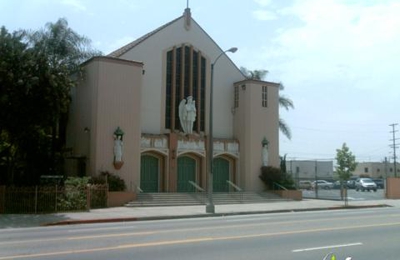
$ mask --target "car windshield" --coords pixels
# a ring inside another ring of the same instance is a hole
[[[372,183],[373,181],[369,179],[364,179],[363,182],[368,183]]]

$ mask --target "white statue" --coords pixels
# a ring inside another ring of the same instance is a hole
[[[179,116],[182,129],[186,134],[192,134],[194,121],[196,120],[196,111],[195,102],[192,97],[193,96],[189,96],[188,98],[187,96],[187,103],[185,99],[184,99],[180,102],[179,107]]]
[[[116,136],[115,135],[114,146],[114,161],[117,162],[122,162],[122,149],[123,143],[120,135]]]
[[[268,166],[268,142],[265,138],[263,142],[262,153],[263,162],[263,166]]]

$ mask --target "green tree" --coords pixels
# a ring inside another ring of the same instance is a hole
[[[7,173],[0,181],[12,183],[16,180],[23,180],[29,183],[37,182],[40,175],[47,174],[54,174],[56,167],[60,161],[65,132],[66,117],[70,100],[69,94],[71,88],[79,78],[71,75],[78,75],[80,63],[99,53],[91,50],[89,46],[90,41],[86,38],[79,35],[69,28],[66,19],[61,19],[54,23],[48,23],[44,29],[35,32],[21,31],[10,33],[2,26],[0,33],[0,106],[0,164],[1,170]]]
[[[349,179],[356,168],[357,165],[355,156],[352,153],[345,143],[343,143],[342,147],[343,148],[335,150],[337,151],[336,160],[337,162],[336,171],[338,175],[341,182],[346,181]]]
[[[251,71],[244,67],[239,68],[245,76],[249,79],[262,80],[267,76],[268,72],[267,70],[255,70]],[[293,109],[294,109],[294,105],[293,101],[289,98],[283,95],[279,95],[279,106],[286,109],[286,110]],[[292,135],[291,130],[287,123],[281,118],[279,118],[279,128],[282,133],[289,139],[291,139]],[[284,90],[284,86],[281,82],[278,90],[282,91]]]

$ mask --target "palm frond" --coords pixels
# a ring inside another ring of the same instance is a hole
[[[279,129],[281,132],[283,134],[290,140],[292,136],[290,128],[282,118],[279,118]]]
[[[286,110],[293,109],[294,109],[294,104],[292,100],[283,95],[280,95],[279,98],[279,106],[285,108]]]

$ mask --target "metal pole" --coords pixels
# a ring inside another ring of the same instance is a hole
[[[318,198],[318,187],[319,189],[318,185],[318,181],[317,166],[317,161],[315,161],[315,198]]]
[[[207,190],[208,198],[208,203],[206,206],[206,213],[215,213],[215,206],[213,202],[213,145],[213,99],[214,71],[214,67],[216,63],[221,56],[227,52],[231,52],[233,53],[237,51],[237,47],[233,47],[229,49],[220,53],[215,60],[211,65],[211,72],[210,93],[209,116],[209,124],[208,143],[207,162],[208,184]]]
[[[213,92],[214,70],[214,66],[216,61],[212,64],[211,65],[211,75],[210,94],[209,115],[209,127],[208,146],[207,161],[208,183],[208,203],[206,206],[206,213],[215,213],[215,206],[213,203],[213,199],[212,195],[213,191],[213,174],[212,170],[213,166]],[[219,55],[217,59],[220,57]]]
[[[395,127],[399,124],[391,124],[392,128],[393,139],[391,139],[393,142],[393,146],[392,144],[393,150],[394,157],[393,155],[394,161],[394,177],[397,177],[397,169],[396,165],[397,165],[396,161],[397,157],[396,154],[396,150],[398,147],[398,145],[396,143],[396,134],[394,134],[398,131],[394,129],[396,128]]]

